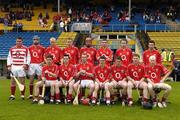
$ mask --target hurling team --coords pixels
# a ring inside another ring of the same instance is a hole
[[[140,55],[133,52],[128,46],[128,41],[125,39],[121,39],[119,49],[117,49],[115,53],[108,47],[108,40],[104,39],[100,41],[99,50],[92,47],[92,37],[87,37],[85,41],[85,45],[79,49],[75,47],[72,40],[70,39],[67,40],[67,48],[62,49],[56,45],[56,39],[52,37],[50,40],[50,46],[46,48],[40,45],[40,39],[36,34],[33,38],[33,44],[29,47],[23,46],[23,40],[20,36],[16,40],[16,45],[10,48],[7,60],[7,65],[8,69],[12,72],[14,76],[18,78],[21,84],[25,85],[25,78],[27,74],[29,77],[29,99],[33,99],[33,103],[38,103],[40,96],[41,98],[43,83],[45,86],[50,88],[50,103],[54,103],[58,104],[62,102],[61,99],[61,95],[62,94],[61,88],[68,88],[66,98],[68,103],[72,103],[74,97],[80,84],[80,88],[85,88],[89,89],[86,98],[90,99],[92,105],[96,105],[98,101],[98,94],[100,90],[104,89],[104,97],[106,105],[110,105],[115,95],[116,90],[120,90],[121,94],[121,100],[122,106],[133,106],[133,99],[132,90],[135,89],[139,91],[139,95],[142,104],[147,102],[150,98],[152,102],[154,107],[158,106],[162,108],[167,106],[167,101],[169,94],[171,90],[171,86],[164,82],[166,78],[170,75],[170,71],[162,65],[162,59],[160,53],[155,48],[155,41],[150,40],[148,44],[148,49],[144,51],[142,56],[142,61],[140,61]],[[11,94],[8,100],[15,100],[16,83],[13,77],[11,77],[11,81],[10,88]],[[161,89],[163,92],[162,97],[159,99],[157,98],[156,89]],[[21,93],[21,98],[25,100],[25,88]],[[86,95],[80,92],[79,94],[79,101]],[[36,74],[38,81],[34,84],[34,78]]]

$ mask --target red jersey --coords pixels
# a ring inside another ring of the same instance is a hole
[[[69,55],[70,59],[69,61],[71,65],[72,63],[74,65],[78,63],[79,53],[79,51],[77,47],[71,46],[73,47],[68,47],[64,48],[63,53],[64,54],[65,54]]]
[[[29,48],[30,53],[31,57],[31,63],[37,63],[38,64],[43,62],[44,60],[44,54],[45,48],[43,46],[39,45],[31,45]]]
[[[109,67],[105,65],[103,69],[99,64],[98,66],[96,66],[94,71],[95,73],[95,79],[96,77],[99,81],[100,82],[105,82],[105,81],[110,79],[110,72],[111,74],[110,69]]]
[[[82,47],[80,50],[80,56],[83,54],[87,54],[87,58],[88,56],[87,60],[89,63],[94,64],[96,56],[96,49],[92,47],[87,48],[89,47]]]
[[[59,77],[62,77],[63,80],[68,80],[72,77],[74,77],[75,73],[75,67],[71,64],[66,65],[68,66],[64,65],[59,66]]]
[[[85,70],[86,72],[94,74],[93,73],[93,65],[91,63],[81,64],[83,63],[77,65],[77,73],[81,70]],[[79,78],[81,80],[93,80],[93,78],[89,77],[86,75],[80,75]]]
[[[122,59],[122,64],[126,66],[128,66],[131,62],[132,64],[132,50],[129,48],[127,48],[123,49],[121,48],[117,50],[115,54],[115,58],[116,57],[120,56]]]
[[[50,46],[46,48],[44,55],[45,57],[48,53],[49,54],[53,55],[53,63],[59,63],[62,57],[62,50],[57,46],[52,46],[54,47]]]
[[[161,64],[162,58],[161,59],[161,54],[156,50],[151,50],[153,51],[149,50],[145,50],[147,51],[144,51],[143,56],[143,61],[145,65],[148,65],[149,63],[149,57],[151,56],[155,56],[156,58],[156,60],[157,64]]]
[[[161,79],[162,76],[168,73],[168,71],[164,66],[160,64],[157,64],[153,66],[149,65],[148,64],[145,68],[145,72],[148,77],[148,78],[152,80],[152,82],[157,83],[159,83]]]
[[[26,46],[22,46],[17,48],[17,46],[13,46],[15,47],[10,48],[7,60],[7,64],[8,66],[13,65],[21,66],[25,64],[29,65],[30,63],[30,54],[28,48]]]
[[[117,81],[120,81],[124,79],[125,78],[126,78],[127,67],[123,65],[119,66],[119,67],[115,65],[114,64],[111,68],[111,74],[113,79]]]
[[[47,71],[54,73],[52,74],[54,74],[58,75],[59,71],[58,66],[55,64],[53,64],[49,66],[47,65],[43,66],[42,71],[42,77],[45,77],[47,81],[48,80],[52,80],[51,81],[57,80],[57,77],[54,77],[50,75],[47,73],[44,72]]]
[[[144,65],[141,64],[135,65],[133,63],[129,65],[127,69],[127,76],[128,76],[135,80],[135,81],[139,81],[143,78],[145,74],[145,70]]]
[[[109,48],[105,48],[105,49],[101,47],[101,49],[100,47],[97,51],[96,58],[98,61],[101,56],[105,56],[106,58],[106,65],[110,66],[110,63],[113,59],[113,51]],[[108,60],[108,58],[109,58],[109,59]]]

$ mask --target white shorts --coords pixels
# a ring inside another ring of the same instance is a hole
[[[58,84],[58,80],[52,80],[54,81],[50,80],[46,80],[45,84],[46,86],[50,86],[54,84],[54,86],[57,82]]]
[[[24,70],[23,66],[13,66],[13,64],[11,70],[14,76],[17,77],[25,77],[26,76],[26,72]],[[11,76],[12,76],[12,75],[11,74]]]
[[[93,83],[93,80],[81,80],[81,86],[82,88],[89,87],[90,84]]]
[[[39,65],[41,64],[36,64],[32,63],[34,64],[30,64],[28,72],[28,75],[35,75],[35,74],[39,76],[40,75],[42,74],[42,66]]]

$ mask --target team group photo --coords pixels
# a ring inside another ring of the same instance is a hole
[[[55,119],[89,119],[120,119],[131,120],[141,119],[145,120],[160,119],[167,119],[179,120],[178,113],[180,105],[179,102],[180,61],[180,28],[179,24],[180,18],[180,4],[178,0],[164,0],[160,1],[152,0],[144,1],[140,0],[136,1],[132,0],[123,1],[119,0],[91,0],[87,1],[83,0],[42,0],[38,1],[24,0],[0,0],[0,31],[0,106],[2,106],[0,113],[0,119],[4,120],[15,119]]]

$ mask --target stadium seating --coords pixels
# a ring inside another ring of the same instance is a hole
[[[7,58],[8,53],[10,46],[11,48],[14,44],[15,45],[16,38],[20,36],[21,37],[22,37],[24,41],[23,40],[24,45],[28,46],[32,45],[32,39],[34,35],[38,35],[40,38],[40,44],[44,46],[45,47],[49,46],[50,42],[49,44],[49,39],[52,37],[58,38],[60,34],[61,33],[55,32],[21,32],[19,33],[15,32],[11,32],[0,36],[0,59],[4,59]]]

